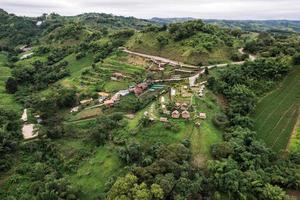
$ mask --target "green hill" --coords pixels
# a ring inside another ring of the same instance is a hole
[[[126,45],[130,50],[156,55],[196,65],[220,63],[230,61],[235,51],[235,42],[240,35],[236,35],[228,30],[222,29],[216,26],[205,24],[200,20],[196,21],[190,21],[183,23],[170,24],[170,25],[162,27],[149,27],[143,31],[136,34],[130,39]]]

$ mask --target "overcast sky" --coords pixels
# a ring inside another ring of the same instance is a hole
[[[44,13],[56,12],[62,15],[72,15],[81,14],[87,12],[96,12],[111,13],[116,15],[133,16],[140,18],[163,17],[188,17],[218,19],[293,19],[300,20],[300,0],[0,0],[0,7],[10,13],[14,13],[18,15],[34,16],[38,16]]]

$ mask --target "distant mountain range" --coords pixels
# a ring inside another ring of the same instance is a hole
[[[239,28],[248,31],[271,31],[296,32],[300,32],[300,21],[290,20],[227,20],[207,19],[202,20],[207,23],[214,24],[222,27],[229,28]],[[187,17],[181,18],[159,18],[156,17],[149,20],[151,21],[162,24],[177,23],[179,23],[192,20],[196,20],[196,18]]]

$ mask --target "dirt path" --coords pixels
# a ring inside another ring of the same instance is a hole
[[[249,54],[249,58],[251,62],[252,61],[256,60],[257,56],[253,55],[254,54]],[[247,54],[244,52],[244,48],[240,48],[238,51],[239,51],[239,53],[243,54]]]

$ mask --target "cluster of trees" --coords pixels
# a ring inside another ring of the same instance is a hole
[[[0,172],[2,172],[8,170],[11,166],[12,159],[11,154],[15,152],[18,148],[19,140],[22,139],[21,128],[21,126],[18,114],[13,110],[8,109],[1,106],[0,109]]]
[[[108,36],[108,40],[100,41],[95,41],[90,43],[91,50],[96,53],[95,57],[94,62],[100,62],[119,47],[125,44],[125,43],[134,33],[134,31],[129,29],[125,29],[127,30],[123,30],[117,31],[113,33]]]
[[[54,30],[56,31],[50,32],[52,33],[48,35],[49,39],[50,40],[54,41],[69,40],[69,39],[78,40],[81,34],[81,31],[84,29],[83,26],[78,23],[73,22],[69,22],[71,23],[64,24],[60,27],[58,27]]]
[[[97,146],[102,145],[104,145],[108,140],[112,139],[112,136],[118,128],[124,127],[124,123],[122,123],[123,115],[122,113],[115,113],[108,115],[99,117],[94,125],[89,131],[90,132],[90,136],[89,136],[92,142],[96,144]]]
[[[0,37],[1,41],[0,46],[11,48],[9,47],[14,46],[21,44],[25,44],[29,43],[35,39],[37,38],[41,31],[40,30],[36,25],[36,23],[33,19],[24,17],[19,17],[12,14],[9,14],[2,9],[0,9]]]
[[[7,82],[7,88],[12,88],[8,85],[12,85],[9,83],[14,81],[17,85],[28,86],[35,90],[38,90],[46,88],[49,84],[54,83],[64,77],[68,76],[69,72],[67,68],[65,67],[69,64],[66,62],[61,62],[53,65],[49,65],[48,62],[52,63],[52,59],[56,59],[55,58],[51,56],[51,60],[50,58],[49,61],[45,63],[42,62],[38,60],[36,61],[31,65],[21,66],[13,68],[12,74],[14,78],[11,78],[10,82]],[[12,89],[9,89],[9,93],[14,91],[13,87]]]
[[[191,152],[188,147],[183,144],[190,144],[185,142],[181,144],[165,145],[159,143],[155,143],[151,145],[148,145],[148,148],[142,147],[137,141],[129,141],[125,146],[120,149],[120,157],[125,163],[130,164],[128,163],[134,164],[129,173],[123,177],[119,177],[112,185],[107,194],[107,199],[138,199],[142,200],[161,199],[175,199],[200,198],[199,192],[204,190],[205,179],[202,174],[190,165]]]
[[[258,37],[245,43],[245,50],[251,53],[256,54],[260,54],[265,57],[275,57],[285,55],[293,56],[296,53],[300,51],[300,41],[298,37],[296,36],[287,36],[280,34],[264,33],[260,33]]]
[[[78,199],[79,197],[80,191],[72,187],[68,181],[63,177],[63,173],[68,172],[68,166],[65,165],[64,161],[59,154],[56,146],[47,139],[41,139],[34,142],[30,142],[22,145],[21,149],[22,154],[21,161],[16,167],[15,173],[7,179],[8,187],[14,187],[4,191],[0,190],[0,199],[35,199],[39,200],[60,199]],[[13,184],[19,184],[17,188]]]
[[[197,20],[193,21],[189,21],[184,23],[177,23],[171,24],[168,26],[168,30],[172,35],[176,41],[182,40],[190,37],[194,35],[199,32],[207,32],[208,30],[202,20]]]
[[[36,95],[34,94],[29,97],[25,103],[26,106],[32,108],[35,113],[38,114],[43,121],[42,124],[43,125],[40,129],[39,134],[42,137],[46,135],[49,138],[55,139],[56,138],[61,138],[65,134],[65,130],[62,124],[62,118],[59,111],[63,109],[70,108],[77,104],[78,100],[75,90],[71,89],[67,89],[59,86],[53,88],[46,94],[42,94]]]

